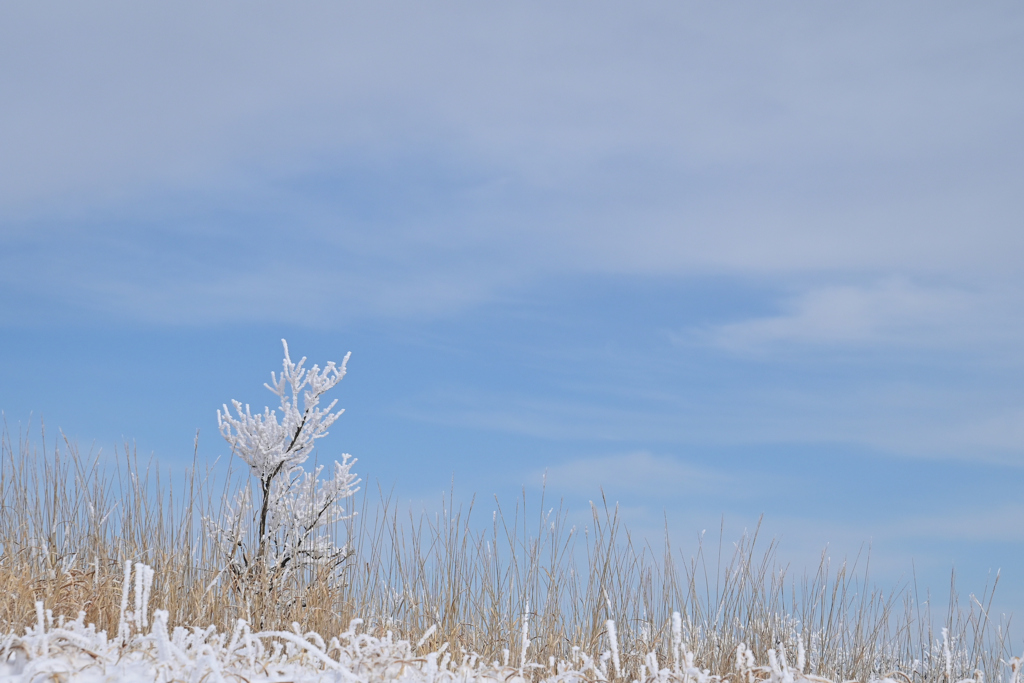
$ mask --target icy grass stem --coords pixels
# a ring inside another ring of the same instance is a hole
[[[134,615],[136,628],[140,629],[148,626],[148,611],[149,599],[154,576],[154,570],[150,567],[142,563],[135,563],[135,610]]]
[[[123,643],[127,639],[129,628],[127,618],[127,612],[131,582],[131,561],[126,559],[124,575],[122,583],[122,593],[120,605],[120,612],[118,632],[117,638]]]
[[[942,628],[941,632],[942,638],[942,648],[946,679],[947,683],[953,683],[952,675],[952,656],[949,645],[949,634],[947,628]]]
[[[680,670],[680,654],[682,650],[683,643],[682,626],[682,618],[678,611],[672,612],[672,648],[674,671],[678,674]]]
[[[527,662],[527,652],[530,644],[529,633],[529,603],[527,603],[522,619],[522,631],[521,648],[520,667],[519,671],[521,677],[522,676]]]
[[[621,676],[621,663],[618,639],[614,620],[610,619],[606,621],[606,628],[610,645],[612,661],[615,671],[616,677]]]

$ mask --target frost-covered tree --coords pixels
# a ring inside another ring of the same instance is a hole
[[[231,446],[233,454],[247,464],[253,479],[226,507],[220,520],[207,520],[208,527],[226,562],[222,572],[230,572],[244,590],[257,579],[268,589],[298,569],[316,567],[337,568],[351,552],[348,546],[336,546],[330,532],[335,522],[350,518],[340,502],[356,493],[359,481],[350,470],[356,461],[346,453],[334,463],[332,479],[321,480],[322,464],[307,472],[303,467],[317,442],[344,411],[333,412],[338,400],[321,409],[320,398],[345,376],[349,353],[338,367],[333,361],[323,367],[304,368],[305,356],[297,364],[291,361],[286,340],[282,340],[285,349],[281,376],[271,373],[271,383],[264,385],[280,398],[280,415],[269,407],[253,415],[249,406],[233,400],[234,416],[225,404],[217,413],[221,433]]]

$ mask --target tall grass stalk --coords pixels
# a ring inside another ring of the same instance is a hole
[[[0,441],[0,633],[18,632],[37,621],[36,600],[55,614],[78,614],[110,633],[117,633],[125,562],[144,562],[156,571],[150,603],[180,625],[212,625],[229,632],[239,617],[264,629],[287,628],[296,621],[303,630],[337,635],[357,616],[371,633],[383,636],[387,632],[434,649],[474,652],[489,661],[529,659],[538,662],[573,659],[577,653],[615,653],[611,673],[632,680],[656,661],[669,662],[686,648],[698,666],[722,675],[744,669],[737,654],[742,642],[759,661],[769,661],[769,650],[798,658],[810,673],[836,681],[861,680],[899,671],[912,681],[951,683],[983,671],[990,680],[1002,680],[1011,654],[1006,625],[989,619],[993,586],[963,602],[951,582],[948,613],[936,616],[914,590],[879,591],[871,586],[866,565],[833,564],[825,553],[815,572],[793,578],[778,562],[775,541],[760,543],[756,532],[740,539],[725,561],[720,547],[699,549],[688,558],[672,550],[667,531],[661,549],[631,535],[612,504],[594,505],[585,528],[572,527],[564,507],[547,508],[542,498],[536,513],[529,513],[525,495],[509,509],[496,504],[485,525],[477,523],[476,501],[459,508],[448,497],[433,515],[402,510],[386,493],[362,494],[357,516],[332,531],[355,550],[339,573],[308,569],[272,595],[237,591],[223,575],[214,546],[202,529],[202,518],[219,516],[233,480],[200,469],[195,457],[179,491],[126,445],[106,467],[62,437],[48,444],[43,429],[38,442],[4,428]]]

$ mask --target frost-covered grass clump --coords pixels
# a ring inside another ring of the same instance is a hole
[[[140,562],[136,568],[134,611],[128,611],[131,564],[127,565],[118,633],[113,639],[86,622],[83,611],[74,620],[54,619],[52,612],[36,602],[36,624],[21,635],[7,634],[0,647],[0,682],[50,681],[91,683],[239,681],[244,683],[325,681],[359,683],[401,681],[411,683],[568,683],[625,680],[614,620],[604,624],[608,649],[595,657],[574,646],[568,658],[539,662],[530,657],[529,619],[524,615],[519,661],[510,661],[510,649],[504,649],[502,659],[490,661],[473,652],[452,653],[446,643],[436,650],[422,648],[435,630],[433,626],[416,644],[387,632],[382,638],[360,631],[362,620],[354,618],[343,632],[327,639],[315,632],[303,632],[297,622],[288,630],[253,631],[245,620],[238,619],[229,635],[214,628],[169,627],[167,611],[157,609],[150,618],[148,606],[153,570]],[[660,660],[656,650],[645,652],[633,683],[758,683],[834,683],[807,672],[806,649],[799,639],[795,662],[790,662],[783,644],[768,651],[766,663],[759,665],[750,649],[743,643],[737,645],[733,669],[724,676],[699,667],[684,643],[681,614],[673,613],[671,660]],[[874,683],[905,683],[912,679],[901,671],[869,678]],[[1017,683],[1021,660],[1013,657],[1009,663],[1011,683]],[[947,681],[953,681],[948,641],[943,642]],[[958,683],[984,683],[981,671]]]

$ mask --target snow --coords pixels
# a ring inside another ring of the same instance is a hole
[[[246,621],[239,619],[230,633],[220,632],[213,626],[169,629],[169,612],[158,609],[148,616],[153,569],[137,562],[132,582],[132,566],[126,562],[120,619],[115,638],[85,622],[84,611],[73,620],[55,616],[37,601],[35,625],[18,634],[0,635],[0,683],[169,683],[175,680],[190,683],[301,683],[319,681],[354,683],[594,683],[629,680],[623,673],[615,622],[605,622],[608,650],[594,657],[574,647],[569,661],[530,662],[529,612],[523,615],[519,664],[509,662],[509,649],[505,650],[504,662],[486,662],[473,653],[449,653],[446,644],[436,651],[420,652],[435,630],[432,626],[417,643],[395,638],[390,631],[381,637],[360,630],[363,621],[355,618],[344,632],[328,639],[315,632],[302,632],[296,622],[290,631],[253,632]],[[788,663],[785,647],[768,651],[768,666],[758,666],[750,649],[742,644],[735,651],[734,671],[722,676],[698,667],[683,642],[681,616],[673,613],[671,666],[662,665],[653,651],[643,655],[636,682],[651,683],[831,683],[805,671],[804,643],[799,640],[795,667]],[[946,682],[953,683],[947,632],[942,631]],[[1019,683],[1021,660],[1015,657],[1006,662],[1011,670],[1010,683]],[[871,679],[871,683],[898,683],[888,676]],[[958,683],[983,683],[980,674]],[[129,600],[129,587],[134,587],[134,601]]]
[[[420,653],[423,640],[416,644],[393,637],[390,632],[381,638],[359,631],[361,620],[353,620],[345,632],[328,640],[313,632],[302,633],[296,623],[291,631],[252,632],[246,622],[240,619],[230,635],[212,628],[168,628],[168,612],[156,609],[151,620],[143,613],[126,612],[118,637],[111,639],[84,622],[84,612],[74,620],[55,619],[37,603],[38,623],[22,635],[8,634],[0,642],[0,683],[40,683],[47,681],[70,683],[186,682],[191,683],[337,682],[470,683],[571,683],[615,680],[607,660],[617,654],[617,644],[611,639],[612,650],[594,658],[575,650],[573,660],[541,664],[525,661],[529,640],[524,632],[523,657],[518,667],[507,662],[485,662],[473,654],[452,655],[444,645],[437,651]],[[787,665],[784,651],[770,653],[770,667],[757,667],[749,650],[741,646],[736,653],[738,679],[771,683],[821,683],[825,680],[802,672],[802,655],[797,670]],[[654,652],[647,654],[639,676],[646,683],[719,683],[725,679],[694,667],[692,654],[675,646],[672,668],[661,667]],[[897,683],[890,677],[876,683]],[[146,622],[150,625],[148,632],[139,627]]]

